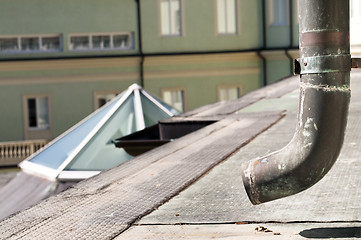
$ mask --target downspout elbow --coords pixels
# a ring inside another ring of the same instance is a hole
[[[293,138],[287,146],[278,151],[252,161],[247,165],[242,165],[242,176],[244,185],[249,198],[253,204],[259,204],[298,193],[310,187],[320,180],[331,168],[338,156],[342,146],[347,119],[348,106],[350,97],[350,91],[347,86],[331,87],[301,83],[300,100],[300,106],[298,118],[298,124]]]

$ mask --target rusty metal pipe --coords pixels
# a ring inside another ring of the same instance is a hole
[[[254,204],[259,204],[295,194],[309,188],[320,180],[331,168],[338,156],[342,146],[347,120],[348,109],[350,97],[350,86],[349,88],[351,63],[349,37],[349,1],[339,0],[299,0],[300,32],[300,59],[296,61],[300,74],[300,95],[297,127],[293,138],[287,146],[278,151],[251,161],[248,165],[242,165],[242,179],[250,201]]]

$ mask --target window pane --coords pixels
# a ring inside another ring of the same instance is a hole
[[[70,38],[70,43],[71,49],[76,50],[89,49],[89,36],[75,36]]]
[[[170,5],[171,25],[171,34],[176,35],[180,35],[181,31],[181,19],[180,4],[180,0],[169,0],[171,1]]]
[[[169,5],[169,1],[167,0],[162,0],[161,3],[161,31],[163,35],[168,35],[171,33],[170,26],[170,18]]]
[[[162,0],[161,3],[160,10],[161,8],[161,31],[163,35],[180,35],[182,26],[181,25],[181,5],[180,0]]]
[[[240,97],[240,88],[238,87],[233,87],[229,88],[221,88],[219,91],[219,100],[221,101],[225,101],[237,99]]]
[[[96,96],[97,100],[97,104],[99,105],[95,106],[98,108],[104,105],[109,101],[114,98],[117,94],[113,93],[108,93],[110,94],[100,94]]]
[[[48,118],[49,120],[48,111],[48,99],[47,97],[43,97],[41,98],[37,98],[37,103],[36,107],[37,111],[37,116],[38,128],[48,128],[49,124]]]
[[[129,48],[130,46],[130,39],[129,35],[114,35],[113,38],[113,47],[116,48]]]
[[[227,11],[226,10],[227,15],[227,33],[236,33],[236,0],[226,0],[227,2],[227,7],[226,5]]]
[[[237,13],[236,6],[236,0],[217,0],[217,9],[218,29],[218,33],[225,34],[223,33],[233,34],[237,32],[237,16],[236,11]]]
[[[273,10],[272,17],[272,24],[275,25],[285,25],[287,24],[287,20],[288,14],[287,15],[288,9],[288,4],[287,0],[272,0],[272,5]]]
[[[221,33],[226,33],[226,15],[225,0],[217,0],[217,6],[218,28],[218,32]]]
[[[109,48],[111,47],[110,42],[110,36],[92,36],[92,40],[93,48],[98,48],[102,49],[105,48]]]
[[[18,39],[16,38],[3,38],[5,39],[0,39],[0,51],[14,51],[19,50],[18,43]]]
[[[41,50],[47,51],[48,50],[60,50],[60,38],[56,36],[54,37],[42,37],[42,43]]]
[[[28,121],[29,127],[37,127],[37,123],[36,110],[36,100],[35,98],[31,98],[27,100],[28,108]]]
[[[31,128],[40,128],[44,129],[49,127],[48,103],[48,98],[46,97],[41,97],[39,98],[31,98],[27,99],[28,115],[28,120],[30,129]]]
[[[21,38],[21,50],[26,51],[30,51],[39,50],[39,38],[37,37],[25,37]]]
[[[164,102],[172,106],[179,111],[183,112],[184,110],[184,91],[182,90],[167,90],[163,91],[163,98]]]

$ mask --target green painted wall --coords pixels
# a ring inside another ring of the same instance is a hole
[[[243,76],[207,77],[195,77],[191,79],[178,78],[174,78],[170,80],[166,79],[152,80],[151,84],[147,85],[147,89],[152,92],[157,93],[159,98],[161,94],[160,89],[166,87],[184,87],[187,100],[186,105],[186,110],[190,110],[199,107],[212,103],[217,102],[217,85],[234,84],[238,84],[242,85],[242,94],[246,93],[259,88],[259,75],[243,75]]]
[[[291,0],[289,1],[293,1],[293,47],[298,47],[299,45],[299,30],[298,13],[298,1],[296,0]]]
[[[272,25],[270,13],[271,14],[272,11],[270,1],[266,1],[266,31],[267,40],[266,45],[268,48],[272,48],[289,47],[290,45],[290,38],[289,21],[287,25],[282,25],[276,26],[278,25]]]
[[[127,54],[137,52],[137,18],[136,5],[134,0],[75,0],[64,0],[60,1],[56,0],[2,0],[0,10],[0,35],[23,35],[30,34],[34,35],[43,34],[61,34],[64,46],[63,52],[55,53],[23,54],[8,54],[0,55],[0,58],[39,57],[47,57],[97,55]],[[101,51],[81,52],[68,52],[68,38],[70,33],[112,33],[115,32],[134,32],[134,50]]]
[[[218,101],[217,96],[217,87],[227,85],[241,85],[242,89],[241,95],[245,94],[262,86],[261,79],[261,60],[254,57],[247,59],[232,58],[232,60],[225,58],[223,54],[220,61],[215,60],[213,63],[196,61],[197,63],[192,62],[188,63],[178,63],[174,64],[174,58],[167,63],[160,65],[145,66],[145,76],[152,73],[156,73],[162,76],[162,73],[178,73],[173,77],[154,77],[150,79],[145,78],[145,88],[149,91],[161,97],[161,88],[185,88],[186,110],[191,110],[198,107]],[[233,69],[244,69],[246,72],[253,68],[254,73],[229,73],[227,71]],[[198,71],[194,76],[181,76],[182,72],[186,73],[188,71]],[[224,74],[213,74],[218,71],[220,72],[224,71]],[[207,54],[201,57],[207,58]],[[216,55],[212,58],[217,58]]]
[[[236,35],[219,35],[216,33],[215,0],[183,0],[183,9],[184,23],[183,28],[184,32],[183,36],[161,36],[160,31],[160,25],[158,0],[141,1],[142,9],[146,9],[146,11],[142,11],[143,47],[145,53],[183,52],[184,51],[190,52],[195,51],[218,51],[229,50],[252,49],[258,48],[261,44],[260,29],[259,30],[260,19],[258,13],[260,7],[258,1],[240,0],[240,33]]]
[[[289,76],[292,74],[290,68],[290,61],[287,59],[283,60],[273,60],[267,61],[267,83],[270,84],[280,80]]]
[[[13,85],[15,86],[0,86],[0,107],[1,111],[0,122],[1,125],[0,130],[0,141],[10,141],[23,140],[24,138],[23,120],[22,103],[22,95],[20,90],[19,92],[19,86]]]

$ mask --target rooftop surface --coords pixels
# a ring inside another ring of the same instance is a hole
[[[70,189],[6,219],[0,223],[0,239],[7,239],[146,239],[333,239],[361,239],[361,191],[361,163],[359,159],[361,155],[361,71],[352,70],[351,85],[352,94],[347,128],[343,148],[339,157],[332,169],[318,184],[303,192],[293,196],[260,205],[253,206],[248,199],[241,178],[241,165],[254,158],[284,147],[291,139],[295,130],[298,106],[298,77],[293,77],[254,92],[234,101],[209,105],[182,115],[176,118],[189,120],[212,119],[218,122],[137,157],[121,165],[80,183]]]

